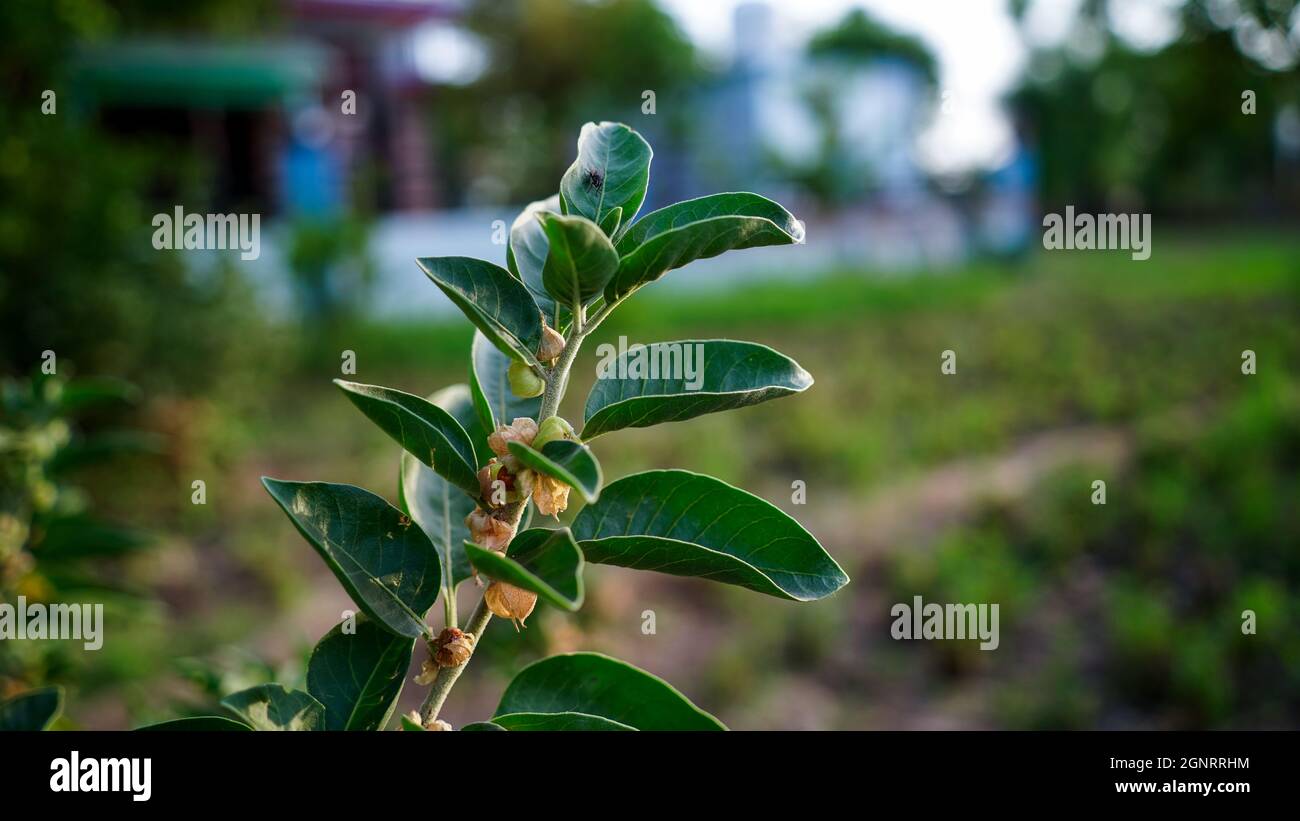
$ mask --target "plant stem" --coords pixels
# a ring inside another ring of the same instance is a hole
[[[579,318],[575,318],[575,329],[554,367],[549,372],[538,417],[539,423],[556,414],[566,389],[569,372],[575,359],[586,330],[578,326]]]
[[[422,724],[427,725],[434,721],[456,681],[468,664],[468,659],[463,663],[454,667],[441,667],[421,707],[420,714]],[[465,625],[465,631],[473,635],[476,647],[492,617],[485,600],[481,599]]]
[[[569,372],[575,360],[583,339],[612,306],[599,312],[590,325],[584,325],[585,317],[581,311],[575,319],[573,332],[555,366],[546,373],[546,386],[537,420],[539,424],[557,412],[566,388]],[[428,726],[436,719],[451,690],[470,660],[455,667],[441,667],[420,709],[421,724]],[[484,598],[480,600],[463,629],[474,636],[475,651],[492,616]],[[513,514],[516,528],[526,508],[527,501],[518,504]],[[454,604],[448,610],[449,617],[454,620]]]

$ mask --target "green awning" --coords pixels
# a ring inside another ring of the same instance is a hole
[[[250,44],[222,44],[206,42],[165,41],[110,44],[83,51],[74,62],[73,78],[75,94],[93,105],[144,106],[191,108],[264,108],[318,93],[327,57],[320,47],[298,41],[279,41]]]

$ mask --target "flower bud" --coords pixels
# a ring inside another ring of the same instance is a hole
[[[564,350],[566,345],[563,335],[551,327],[544,325],[542,339],[537,353],[538,361],[550,363],[557,359]]]
[[[495,431],[489,435],[488,440],[489,447],[496,455],[504,460],[509,457],[508,442],[513,441],[518,441],[526,445],[532,444],[538,432],[537,422],[529,418],[521,417],[514,419],[510,426],[499,425]]]
[[[440,667],[455,667],[464,664],[470,657],[473,651],[475,637],[456,628],[446,628],[439,635],[435,641],[434,659]]]
[[[526,398],[539,396],[545,391],[545,383],[527,364],[517,361],[512,361],[508,369],[508,380],[511,391],[515,396]]]
[[[513,619],[516,623],[516,629],[532,612],[538,599],[536,594],[518,587],[499,581],[493,581],[485,591],[484,600],[491,612],[498,617]]]
[[[539,450],[550,442],[562,439],[572,440],[576,438],[573,428],[566,420],[558,416],[550,416],[542,422],[532,444],[533,449]]]
[[[470,533],[470,539],[476,544],[486,549],[496,551],[504,551],[515,535],[515,527],[511,522],[499,519],[477,507],[465,518],[465,523]]]

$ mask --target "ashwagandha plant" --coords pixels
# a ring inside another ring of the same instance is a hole
[[[505,268],[475,258],[437,257],[417,260],[424,272],[475,326],[468,385],[454,385],[426,399],[390,388],[335,381],[356,407],[403,447],[398,507],[357,486],[263,478],[266,489],[334,572],[364,615],[335,627],[318,643],[308,664],[305,693],[270,684],[233,694],[222,702],[241,722],[215,718],[182,719],[176,726],[379,730],[391,719],[417,640],[429,648],[418,683],[430,687],[421,709],[401,718],[405,730],[449,729],[438,714],[493,615],[524,623],[539,598],[571,612],[584,602],[583,566],[590,562],[704,578],[792,601],[819,600],[847,584],[847,576],[810,533],[774,505],[714,478],[682,470],[638,472],[606,485],[588,442],[604,434],[738,408],[804,391],[813,380],[796,362],[760,344],[723,340],[684,341],[703,350],[703,374],[690,383],[670,367],[646,369],[629,360],[648,349],[631,349],[603,368],[587,400],[581,434],[557,414],[582,343],[621,303],[672,269],[734,249],[801,243],[804,229],[782,206],[753,193],[723,193],[681,202],[634,220],[646,194],[652,151],[642,137],[624,124],[588,124],[581,131],[576,159],[561,179],[558,195],[529,205],[511,227]],[[724,726],[658,677],[602,654],[574,653],[549,657],[524,668],[509,684],[493,717],[463,729],[720,729]],[[483,597],[464,624],[458,620],[455,589],[471,577],[485,586]],[[586,504],[566,528],[558,521],[574,492]],[[441,595],[445,627],[436,634],[425,619]]]

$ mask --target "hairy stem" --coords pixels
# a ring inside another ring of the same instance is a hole
[[[421,707],[420,713],[421,723],[427,726],[435,720],[452,688],[468,663],[468,659],[463,663],[454,667],[441,667]],[[474,636],[475,648],[492,616],[485,600],[481,599],[465,625],[465,631]]]

